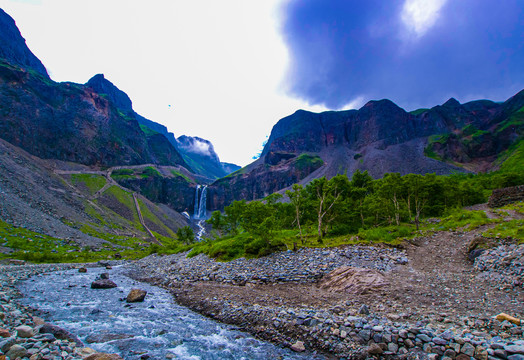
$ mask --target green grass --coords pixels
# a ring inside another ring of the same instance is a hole
[[[499,157],[499,161],[501,164],[499,169],[504,172],[524,172],[524,139],[521,140],[513,144]]]
[[[107,183],[107,179],[104,176],[95,174],[72,174],[71,177],[72,184],[75,186],[78,186],[82,184],[86,186],[90,195],[93,195],[99,190]]]
[[[524,107],[523,107],[518,110],[518,111],[514,113],[505,120],[499,124],[499,125],[496,130],[496,134],[497,134],[504,131],[505,130],[509,127],[513,127],[522,128],[524,127]]]
[[[505,221],[497,225],[493,228],[483,232],[482,236],[493,238],[512,238],[516,240],[520,243],[524,243],[524,220],[520,219],[521,220],[515,220]]]
[[[462,229],[469,231],[486,224],[496,223],[500,221],[499,219],[489,219],[483,211],[472,211],[461,209],[457,209],[441,219],[441,221],[435,224],[427,224],[423,227],[428,230],[443,231]]]
[[[179,171],[175,170],[171,170],[171,174],[177,177],[180,177],[184,179],[189,183],[193,183],[194,181],[191,180],[188,176],[184,174]]]
[[[140,123],[140,127],[143,133],[147,136],[152,136],[160,133],[157,133],[159,132],[153,130],[145,125],[141,124]]]
[[[411,114],[416,116],[421,114],[429,110],[430,109],[425,108],[421,108],[419,109],[415,109],[417,110],[410,111],[410,115]]]
[[[324,164],[323,160],[318,156],[314,155],[305,154],[301,154],[295,161],[295,165],[298,170],[304,170],[310,168],[318,168]]]

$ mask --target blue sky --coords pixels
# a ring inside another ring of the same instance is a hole
[[[300,108],[315,111],[358,108],[370,100],[388,98],[408,110],[440,104],[453,96],[462,102],[483,98],[502,101],[524,88],[524,0],[299,0],[158,0],[145,2],[140,0],[0,0],[0,7],[13,17],[32,51],[41,59],[53,80],[84,83],[95,74],[101,73],[131,97],[135,110],[143,116],[167,126],[176,136],[185,135],[202,137],[212,142],[221,160],[246,166],[258,152],[276,122]]]

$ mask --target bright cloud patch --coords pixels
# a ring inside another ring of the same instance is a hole
[[[438,18],[440,9],[444,6],[447,0],[406,0],[403,7],[401,17],[403,22],[410,31],[418,36],[422,36],[434,25]]]
[[[211,156],[210,149],[210,144],[206,142],[200,141],[196,139],[195,138],[191,145],[187,148],[187,151],[190,152],[208,156]]]

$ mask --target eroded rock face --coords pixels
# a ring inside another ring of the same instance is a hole
[[[363,294],[375,291],[388,284],[387,281],[381,273],[375,270],[345,266],[336,269],[329,273],[320,283],[321,288],[331,292],[343,292],[353,294]]]

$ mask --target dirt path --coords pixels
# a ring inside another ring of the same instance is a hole
[[[465,316],[474,315],[489,317],[501,312],[507,312],[520,316],[524,315],[523,296],[522,292],[517,289],[509,289],[476,277],[478,273],[473,267],[473,263],[467,259],[467,247],[469,242],[488,227],[482,227],[474,231],[466,233],[458,232],[441,232],[427,238],[420,238],[407,249],[409,261],[408,265],[399,267],[388,275],[390,286],[384,290],[384,295],[394,300],[390,309],[400,311],[407,317],[419,318],[426,314],[444,317],[455,315]],[[377,299],[371,299],[377,304]]]

